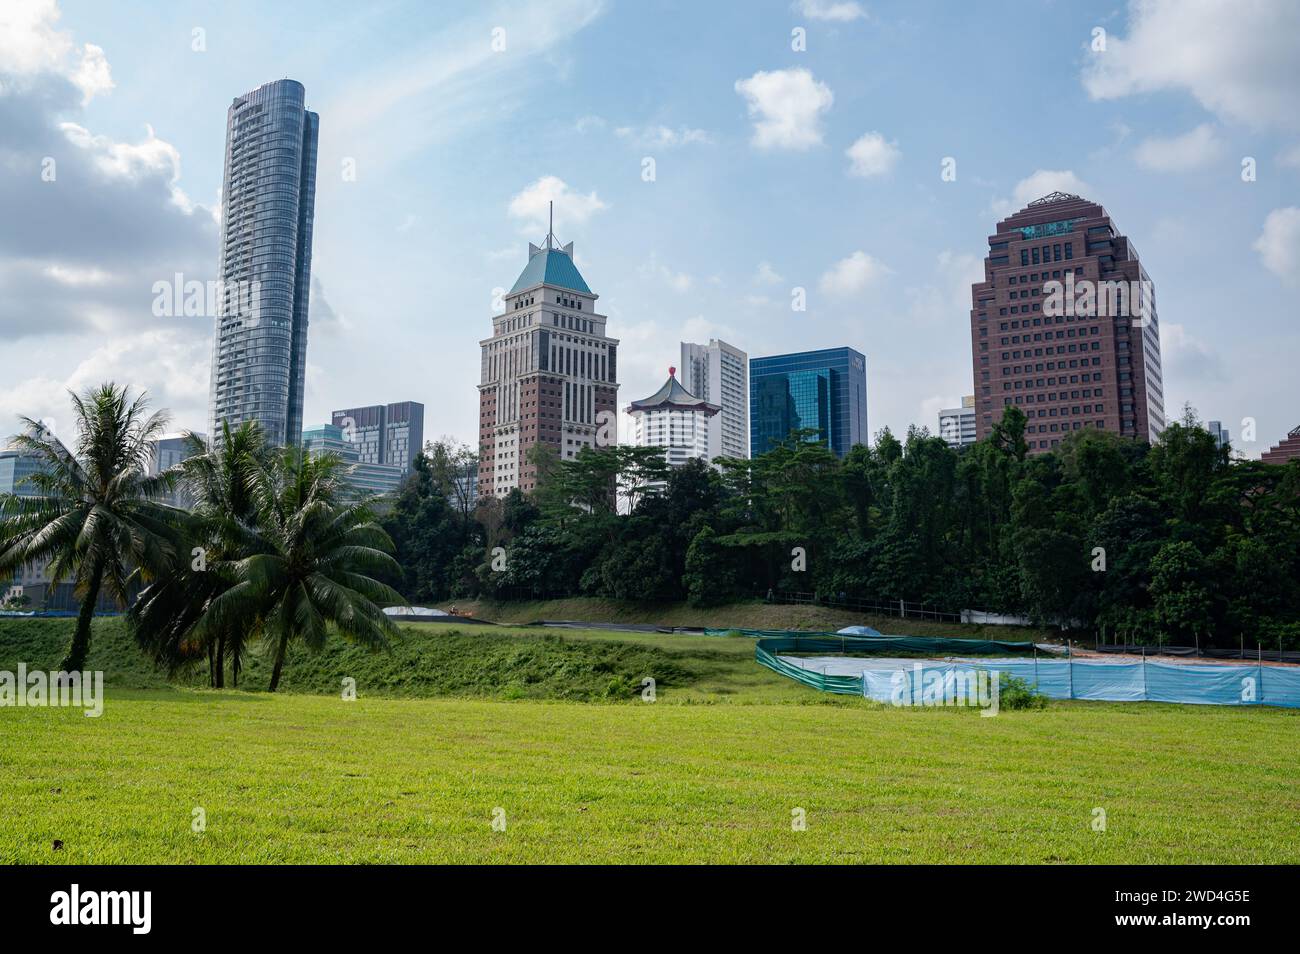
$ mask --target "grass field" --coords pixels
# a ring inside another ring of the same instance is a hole
[[[1300,712],[1149,704],[1064,703],[982,719],[970,709],[897,709],[815,693],[753,664],[751,640],[565,631],[560,637],[520,630],[419,628],[392,654],[354,656],[342,645],[288,664],[297,690],[277,695],[170,685],[137,656],[117,621],[99,620],[91,663],[107,670],[110,689],[103,717],[87,718],[76,709],[0,709],[0,862],[1117,862],[1300,862],[1300,768],[1294,753]],[[40,621],[0,622],[0,670],[56,661],[67,626]],[[638,701],[639,675],[662,666],[666,674],[654,704]],[[417,679],[397,679],[406,653],[434,659]],[[335,679],[346,669],[356,674],[359,699],[344,702]],[[494,661],[473,673],[475,639]],[[792,831],[792,810],[806,811],[806,830]],[[1092,830],[1096,808],[1106,810],[1106,831]],[[191,830],[196,808],[205,811],[206,831]],[[261,664],[249,668],[248,685],[265,681]],[[496,808],[504,809],[505,831],[491,828]]]

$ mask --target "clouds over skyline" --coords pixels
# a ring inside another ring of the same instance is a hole
[[[1108,35],[1104,50],[1090,50],[1082,76],[1084,87],[1093,99],[1104,100],[1157,92],[1186,92],[1216,116],[1256,127],[1300,128],[1300,114],[1294,97],[1300,81],[1300,4],[1287,1],[1228,3],[1209,0],[1130,0],[1126,36]]]
[[[877,177],[887,175],[901,160],[902,154],[896,141],[887,141],[881,133],[873,131],[860,136],[845,152],[851,162],[849,171],[850,175],[866,178]]]
[[[760,150],[785,150],[802,151],[823,144],[822,117],[831,107],[834,97],[829,87],[815,79],[810,71],[804,68],[791,69],[755,72],[750,78],[735,81],[735,91],[745,99],[748,112],[754,123],[751,143]]]
[[[1135,159],[1139,166],[1154,172],[1184,172],[1206,167],[1222,160],[1228,148],[1212,124],[1204,123],[1183,134],[1165,138],[1149,137],[1140,142],[1135,151]]]
[[[79,119],[89,97],[112,91],[110,67],[97,46],[76,44],[58,25],[58,10],[50,3],[7,5],[0,17],[0,209],[0,287],[0,323],[6,341],[31,353],[43,348],[52,353],[78,356],[68,372],[64,361],[26,364],[34,376],[15,366],[0,398],[0,438],[8,436],[17,413],[55,417],[66,402],[65,390],[99,383],[98,376],[129,382],[148,382],[161,401],[186,406],[191,417],[202,407],[211,327],[203,318],[156,317],[152,310],[156,281],[207,281],[215,275],[216,226],[208,210],[190,200],[179,187],[180,153],[146,126],[144,138],[128,143],[94,132]],[[188,380],[191,373],[201,372],[201,385]]]
[[[849,344],[869,356],[870,430],[926,423],[932,407],[970,393],[969,295],[997,220],[1058,189],[1101,202],[1132,238],[1156,282],[1168,335],[1167,406],[1191,400],[1222,418],[1282,415],[1295,404],[1280,363],[1299,344],[1290,314],[1296,279],[1300,133],[1275,106],[1300,99],[1286,4],[1253,3],[1232,23],[1207,3],[1139,3],[1097,19],[1110,30],[1105,54],[1083,50],[1094,16],[1072,4],[1043,4],[1038,16],[968,17],[959,31],[942,11],[830,0],[791,0],[737,17],[709,4],[691,13],[699,28],[685,31],[644,6],[577,0],[524,0],[395,18],[384,7],[328,9],[308,20],[268,7],[264,30],[234,47],[209,23],[207,55],[191,52],[189,31],[205,7],[194,0],[158,4],[159,17],[127,24],[98,4],[10,3],[0,17],[0,311],[5,343],[23,356],[1,392],[0,413],[66,411],[65,385],[105,374],[148,390],[187,427],[204,424],[211,322],[151,315],[154,281],[215,278],[224,118],[231,97],[279,75],[302,80],[321,124],[306,418],[321,421],[331,408],[411,398],[437,409],[437,431],[476,440],[477,341],[488,331],[492,288],[510,284],[527,262],[526,243],[543,237],[552,199],[558,238],[578,241],[579,265],[620,339],[620,402],[658,388],[682,336],[719,335],[755,355]],[[1035,80],[1018,91],[1019,124],[1003,104],[953,77],[985,75],[988,50],[1000,45],[1042,49]],[[1262,317],[1254,335],[1217,335],[1217,321],[1231,307]],[[1201,342],[1213,342],[1224,374],[1202,374]],[[1239,156],[1259,157],[1259,181],[1241,181]],[[793,288],[807,290],[808,312],[791,311]],[[957,157],[957,178],[941,180],[940,161]],[[356,181],[339,178],[342,158],[356,159]],[[790,47],[793,27],[806,28],[806,50]],[[642,157],[656,157],[657,177],[643,178]],[[55,181],[41,180],[44,158],[55,159]]]
[[[1071,170],[1048,170],[1040,169],[1016,183],[1009,198],[995,199],[991,205],[992,213],[999,217],[1005,217],[1018,211],[1026,206],[1032,201],[1057,191],[1087,197],[1094,194],[1094,190]]]
[[[866,9],[857,0],[801,0],[793,6],[796,10],[811,19],[836,22],[849,22],[859,19],[866,19],[868,15]]]
[[[891,273],[891,269],[864,251],[857,250],[832,265],[820,278],[818,287],[823,292],[835,297],[846,297],[860,293]]]
[[[1293,206],[1272,210],[1264,222],[1262,233],[1253,245],[1266,268],[1291,287],[1300,286],[1300,208]]]
[[[564,229],[585,225],[592,216],[607,209],[608,205],[599,198],[595,191],[585,194],[572,189],[559,176],[545,175],[535,180],[511,198],[508,204],[508,214],[521,222],[521,232],[530,235],[540,233],[544,235],[549,223],[553,202],[557,228]]]

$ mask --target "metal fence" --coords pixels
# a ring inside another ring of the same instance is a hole
[[[842,594],[827,594],[812,592],[784,591],[769,591],[765,594],[760,594],[767,602],[790,605],[814,605],[846,609],[876,615],[912,619],[922,619],[942,622],[961,623],[961,613],[944,610],[932,604],[877,598],[872,599],[852,597]]]

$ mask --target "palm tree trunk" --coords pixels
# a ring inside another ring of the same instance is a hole
[[[94,568],[79,610],[77,626],[71,643],[60,666],[60,670],[68,672],[83,671],[89,648],[91,624],[98,599],[102,579],[103,565],[98,563]]]
[[[218,638],[216,649],[216,661],[215,688],[224,688],[224,669],[225,645],[224,634]]]
[[[281,635],[276,654],[274,666],[270,684],[269,691],[273,692],[277,689],[280,678],[288,641],[289,634],[286,629]]]

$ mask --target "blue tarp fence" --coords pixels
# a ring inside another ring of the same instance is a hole
[[[872,660],[870,656],[900,652],[934,653],[935,638],[893,636],[882,638],[843,636],[808,637],[791,633],[760,635],[756,643],[756,661],[782,674],[819,690],[842,694],[859,694],[884,703],[895,698],[900,670],[909,687],[917,680],[942,679],[947,673],[975,669],[1007,673],[1023,681],[1048,698],[1127,702],[1147,701],[1216,705],[1300,707],[1300,668],[1242,664],[1184,664],[1155,661],[1119,662],[1052,657],[1026,658],[1001,657],[943,661],[909,658]],[[1022,652],[1029,644],[944,638],[942,652],[970,655],[993,652]],[[834,658],[807,660],[781,655],[789,653],[836,654]]]
[[[1105,701],[1149,701],[1214,705],[1265,705],[1300,708],[1300,670],[1270,666],[1185,664],[1152,661],[1123,663],[1052,659],[1028,660],[992,659],[969,663],[918,661],[919,669],[905,660],[893,669],[864,670],[860,676],[862,694],[878,701],[890,701],[894,696],[895,672],[903,669],[909,690],[916,679],[929,679],[932,672],[942,675],[964,669],[978,668],[993,672],[1005,672],[1027,683],[1048,698]]]

